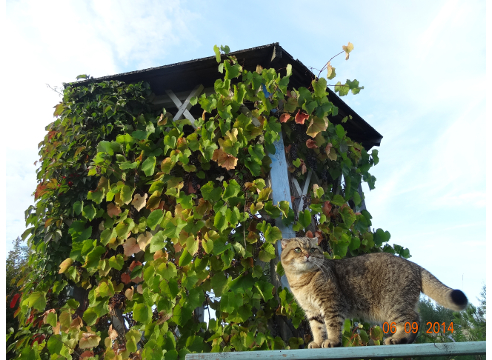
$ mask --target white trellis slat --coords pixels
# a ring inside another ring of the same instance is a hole
[[[195,96],[197,96],[203,91],[204,87],[200,84],[195,87],[188,96],[184,102],[183,102],[176,96],[172,90],[166,90],[165,92],[174,103],[178,109],[178,111],[172,120],[178,120],[183,116],[191,122],[192,126],[196,128],[194,122],[195,120],[189,111],[192,106],[190,103],[191,99]]]
[[[300,197],[300,201],[299,206],[297,210],[298,214],[301,211],[304,205],[304,196],[307,195],[312,174],[312,170],[310,169],[307,176],[304,186],[303,190],[301,192],[301,189],[297,179],[293,178],[293,182]]]
[[[486,341],[480,341],[478,342],[431,343],[421,344],[389,345],[371,346],[349,347],[314,349],[286,350],[216,353],[187,354],[185,360],[225,360],[268,359],[272,360],[299,359],[333,359],[398,358],[404,357],[439,356],[476,355],[486,354]]]

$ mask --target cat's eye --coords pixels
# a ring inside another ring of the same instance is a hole
[[[297,253],[301,252],[301,249],[298,247],[293,250]]]
[[[316,248],[311,248],[310,251],[312,253],[314,253],[316,250]]]

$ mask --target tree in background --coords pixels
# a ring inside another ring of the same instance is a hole
[[[21,295],[20,290],[21,283],[23,278],[29,270],[26,265],[29,254],[28,247],[21,244],[22,240],[19,236],[13,243],[14,245],[13,249],[9,252],[6,263],[6,331],[8,335],[7,347],[15,341],[9,335],[18,329],[19,323],[15,316],[15,308]],[[7,352],[7,358],[12,358],[14,354],[13,350],[12,351]]]
[[[479,306],[477,307],[470,303],[464,311],[460,312],[453,311],[435,303],[425,296],[422,296],[419,302],[420,323],[419,334],[415,343],[430,343],[480,341],[486,341],[486,287],[484,284],[479,301]],[[459,359],[482,359],[480,355],[470,356],[460,356]],[[442,360],[449,359],[446,357],[433,357],[428,359]],[[433,325],[437,323],[440,331],[434,332],[438,327]],[[443,333],[443,322],[446,326],[446,331]]]

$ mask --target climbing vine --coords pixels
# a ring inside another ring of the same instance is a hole
[[[215,46],[219,74],[212,93],[192,99],[192,105],[203,108],[203,115],[192,124],[187,120],[173,121],[167,110],[152,111],[152,91],[147,83],[127,84],[117,81],[73,83],[65,86],[62,100],[54,109],[55,120],[46,128],[47,134],[41,143],[35,205],[26,210],[26,222],[29,227],[23,235],[32,250],[29,265],[33,270],[20,281],[22,291],[15,314],[21,324],[11,348],[22,358],[78,359],[95,357],[101,359],[184,359],[185,353],[299,348],[309,341],[302,312],[288,291],[273,285],[269,262],[276,261],[275,244],[283,236],[273,220],[279,218],[300,235],[317,236],[328,258],[339,258],[383,250],[409,257],[408,249],[385,244],[390,234],[380,229],[371,232],[371,214],[366,210],[357,211],[364,197],[357,188],[363,180],[373,189],[375,180],[368,170],[378,162],[377,150],[368,151],[348,137],[342,123],[336,125],[330,120],[339,113],[327,95],[327,79],[320,77],[297,89],[288,87],[293,68],[245,70],[227,48]],[[310,186],[301,209],[298,201],[273,203],[268,180],[271,158],[281,131],[284,135],[284,143],[291,176],[302,183],[311,174]],[[379,328],[347,321],[344,331],[344,346],[379,344],[383,334]],[[338,83],[333,87],[339,95],[356,94],[362,89],[357,80]],[[275,324],[282,318],[292,325],[294,337],[282,338]],[[212,317],[201,323],[196,309],[203,306]],[[335,76],[335,70],[329,62],[326,67],[328,80]],[[347,59],[354,46],[350,44],[343,47]],[[281,263],[275,265],[276,272],[282,276]]]

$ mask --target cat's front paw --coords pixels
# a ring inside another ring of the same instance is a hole
[[[317,343],[313,341],[309,343],[308,346],[309,349],[316,348],[320,348],[320,345]]]
[[[335,342],[331,340],[324,340],[321,345],[322,348],[326,348],[339,347],[341,346],[341,342]]]

